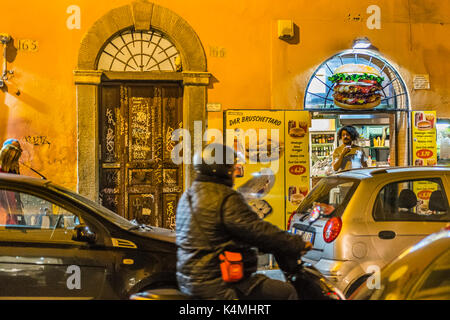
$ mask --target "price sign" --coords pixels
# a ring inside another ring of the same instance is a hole
[[[426,149],[421,149],[417,151],[416,154],[418,158],[427,159],[432,157],[433,155],[433,151]]]

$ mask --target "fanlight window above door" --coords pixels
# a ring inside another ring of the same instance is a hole
[[[97,69],[111,71],[130,71],[134,72],[155,71],[177,71],[176,61],[179,53],[175,46],[161,33],[155,30],[145,31],[139,31],[127,30],[122,32],[110,40],[104,47],[99,59]]]

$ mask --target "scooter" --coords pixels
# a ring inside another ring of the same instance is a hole
[[[283,271],[286,281],[290,282],[295,288],[300,300],[345,300],[345,295],[327,279],[312,265],[299,260],[296,267],[290,270],[294,270],[290,272]],[[178,290],[173,288],[158,288],[137,293],[130,296],[130,300],[194,300],[195,298],[184,294]]]
[[[290,282],[295,288],[300,300],[346,300],[345,295],[317,270],[312,264],[299,260],[293,260],[280,256],[276,259],[285,277],[286,281]],[[136,300],[174,300],[195,299],[195,298],[184,294],[177,289],[169,288],[161,288],[159,289],[153,289],[131,295],[129,299]],[[312,213],[310,219],[309,227],[311,227],[312,223],[321,217],[327,216],[333,212],[334,208],[324,204],[320,204]],[[302,252],[301,255],[302,256],[307,252]],[[311,250],[317,250],[312,247]]]

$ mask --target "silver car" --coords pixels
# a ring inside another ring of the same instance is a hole
[[[323,178],[306,197],[289,219],[288,230],[293,233],[302,234],[304,239],[313,242],[313,249],[302,258],[306,262],[312,263],[321,273],[334,282],[337,287],[348,296],[372,275],[397,256],[406,248],[444,227],[450,220],[449,200],[450,194],[450,168],[440,167],[391,167],[387,168],[371,168],[351,170]]]

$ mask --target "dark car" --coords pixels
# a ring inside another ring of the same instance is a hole
[[[378,285],[376,279],[369,284],[365,283],[360,286],[349,299],[354,300],[450,300],[450,228],[449,227],[439,232],[430,235],[405,251],[397,258],[387,265],[381,270]]]
[[[40,298],[57,299],[61,298],[78,299],[126,299],[132,294],[154,287],[175,286],[176,254],[175,233],[171,230],[132,223],[111,211],[76,193],[56,185],[49,181],[16,175],[0,174],[0,299],[10,298],[27,299]]]

